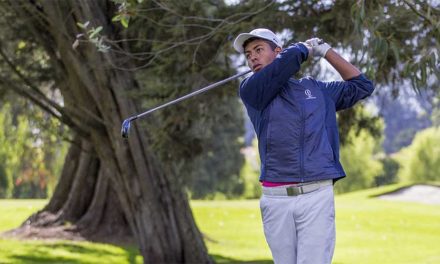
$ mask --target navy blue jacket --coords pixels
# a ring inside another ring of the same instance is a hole
[[[339,161],[339,139],[336,116],[336,111],[351,107],[358,101],[370,95],[374,89],[373,83],[362,74],[347,81],[321,82],[309,77],[296,80],[291,77],[299,71],[301,63],[307,59],[308,49],[302,44],[294,44],[283,50],[272,63],[242,81],[240,85],[240,96],[246,108],[257,135],[261,162],[261,170],[260,181],[281,182],[304,182],[328,179],[338,179],[344,177],[345,173]]]

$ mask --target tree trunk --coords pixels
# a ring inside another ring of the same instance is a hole
[[[89,142],[76,137],[66,156],[65,163],[60,179],[53,195],[45,208],[27,219],[19,230],[15,230],[15,234],[20,234],[25,237],[32,235],[43,237],[62,236],[66,238],[75,238],[79,235],[89,240],[106,242],[118,244],[133,244],[133,236],[116,195],[115,191],[110,186],[108,176],[111,172],[99,165],[99,160]],[[48,228],[54,232],[47,232]],[[28,231],[33,228],[32,232]]]
[[[117,34],[116,29],[108,24],[115,10],[108,1],[41,1],[38,5],[33,1],[28,2],[11,0],[10,4],[18,15],[30,21],[26,25],[50,56],[52,65],[56,72],[56,82],[64,98],[64,113],[73,122],[72,129],[78,133],[68,153],[60,181],[50,202],[43,210],[29,219],[26,224],[37,226],[56,226],[72,223],[75,229],[87,237],[105,237],[119,232],[121,236],[133,235],[138,244],[145,263],[211,263],[201,235],[195,224],[188,200],[180,185],[176,184],[170,175],[165,174],[150,148],[146,134],[141,132],[136,125],[132,127],[129,140],[123,140],[120,135],[120,128],[123,119],[132,114],[139,112],[134,99],[128,96],[133,89],[137,89],[137,83],[132,73],[127,71],[119,71],[111,67],[118,58],[114,53],[103,54],[96,51],[96,47],[83,45],[76,50],[71,49],[74,38],[79,32],[76,23],[91,20],[94,26],[103,25],[105,34],[110,36]]]

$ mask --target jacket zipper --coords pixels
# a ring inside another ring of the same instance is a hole
[[[305,111],[305,105],[304,100],[301,100],[301,122],[300,141],[300,181],[303,182],[304,182],[304,143],[305,125],[304,113]]]

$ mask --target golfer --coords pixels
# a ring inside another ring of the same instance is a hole
[[[336,111],[351,107],[360,100],[371,95],[374,89],[373,84],[354,66],[344,59],[327,44],[315,38],[283,48],[279,39],[271,30],[260,28],[247,33],[239,34],[233,45],[237,51],[244,54],[253,74],[241,82],[239,93],[256,132],[261,163],[262,196],[260,200],[260,205],[265,236],[276,264],[320,264],[331,263],[335,244],[335,217],[333,183],[346,175],[339,161],[339,139],[336,116]],[[302,63],[313,56],[325,58],[341,76],[343,80],[327,82],[308,77],[298,79],[292,78],[300,69]]]

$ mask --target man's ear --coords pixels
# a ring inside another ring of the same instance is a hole
[[[275,51],[277,55],[282,51],[282,48],[281,48],[277,46],[274,51]]]

